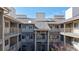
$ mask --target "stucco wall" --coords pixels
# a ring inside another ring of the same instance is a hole
[[[65,13],[65,19],[71,18],[72,16],[72,8],[70,8],[66,10]]]
[[[68,9],[65,11],[65,19],[68,19],[74,17],[79,16],[79,7],[72,7]]]

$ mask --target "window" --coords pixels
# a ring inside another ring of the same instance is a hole
[[[25,37],[26,36],[22,35],[22,39],[25,39]]]
[[[56,37],[59,38],[59,36]]]
[[[78,23],[74,23],[74,28],[78,28]]]
[[[29,38],[32,39],[33,39],[33,35],[34,34],[30,33]]]
[[[59,26],[55,26],[55,28],[59,28]]]
[[[78,42],[79,42],[79,39],[76,39],[73,41]]]
[[[45,40],[45,34],[43,33],[41,35],[43,40],[44,38]]]
[[[31,24],[29,27],[29,29],[32,29],[33,28]]]
[[[19,28],[21,28],[21,24],[19,24]]]
[[[19,41],[21,41],[21,35],[19,35]]]
[[[5,22],[5,27],[9,27],[9,23],[7,22]]]
[[[44,32],[38,32],[37,34],[37,38],[40,39],[46,39],[46,33]]]
[[[8,43],[8,40],[5,40],[5,46],[8,45],[9,41]]]

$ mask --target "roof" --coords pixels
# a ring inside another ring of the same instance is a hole
[[[72,21],[79,20],[79,16],[75,16],[77,17],[73,17],[65,20],[66,21],[60,22],[63,23],[67,23]]]
[[[50,30],[50,29],[47,23],[45,22],[38,22],[36,23],[35,24],[35,25],[37,28],[43,30],[41,29],[46,30]]]

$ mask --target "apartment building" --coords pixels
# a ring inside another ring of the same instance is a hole
[[[47,21],[50,19],[45,18],[45,14],[43,13],[37,13],[36,16],[36,18],[27,18],[26,16],[22,15],[17,15],[17,20],[18,20],[24,23],[23,25],[22,23],[22,31],[23,29],[22,33],[25,35],[22,35],[26,37],[21,40],[25,40],[21,42],[24,42],[22,43],[23,47],[22,46],[23,50],[26,50],[27,48],[27,51],[35,51],[33,50],[38,51],[45,51],[52,50],[54,46],[55,49],[54,45],[55,43],[55,45],[60,43],[60,32],[59,28],[60,28],[59,24],[57,20],[59,18],[54,19],[56,20],[54,22],[51,18],[52,21]],[[61,18],[64,20],[64,19],[62,16]],[[60,17],[59,15],[58,17]],[[26,43],[28,44],[25,44]],[[58,47],[57,48],[58,50]]]
[[[22,50],[24,50],[24,51],[34,51],[35,50],[35,51],[47,51],[48,50],[48,30],[49,30],[49,27],[48,26],[47,23],[42,22],[45,18],[44,18],[44,14],[43,13],[38,13],[36,14],[36,18],[32,19],[32,18],[28,18],[26,16],[23,15],[17,15],[17,20],[21,21],[22,20],[23,23],[21,28],[22,28]],[[23,21],[25,21],[23,22]],[[25,18],[24,17],[25,17]],[[31,19],[32,19],[32,20]],[[24,23],[25,22],[25,23]],[[42,25],[42,26],[41,26]]]
[[[62,23],[63,25],[64,31],[63,31],[60,33],[63,37],[64,41],[64,45],[66,49],[66,50],[70,51],[74,51],[79,50],[79,43],[78,45],[79,39],[79,15],[78,17],[79,13],[79,10],[78,12],[79,8],[77,7],[72,7],[74,8],[69,8],[66,12],[66,17],[67,19]]]
[[[75,51],[79,50],[79,43],[78,45],[79,39],[79,28],[78,30],[79,24],[79,18],[78,14],[79,16],[79,10],[78,12],[79,8],[77,7],[75,7],[67,9],[65,13],[65,18],[64,15],[56,15],[52,18],[45,18],[45,14],[40,12],[36,13],[36,18],[29,18],[25,15],[19,14],[16,15],[16,11],[15,8],[11,7],[0,7],[0,50],[3,51],[60,51],[64,50],[65,51]]]
[[[19,48],[21,45],[20,46],[21,42],[20,38],[21,40],[20,35],[20,24],[17,20],[16,22],[15,13],[14,14],[15,10],[14,8],[1,8],[2,11],[0,13],[0,18],[1,16],[0,21],[1,21],[0,26],[0,47],[1,45],[0,50],[7,51],[14,51],[19,50]],[[10,13],[9,14],[9,12],[10,12]]]
[[[65,19],[63,15],[55,15],[53,19],[51,20],[53,21],[48,22],[48,24],[51,30],[49,32],[49,49],[50,51],[55,50],[60,50],[60,46],[62,42],[61,43],[60,31],[61,33],[61,28],[60,24],[61,22],[59,21],[64,21]]]

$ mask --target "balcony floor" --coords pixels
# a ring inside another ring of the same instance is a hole
[[[71,33],[67,32],[69,33],[65,32],[61,32],[60,34],[63,35],[76,38],[79,38],[79,33]]]

